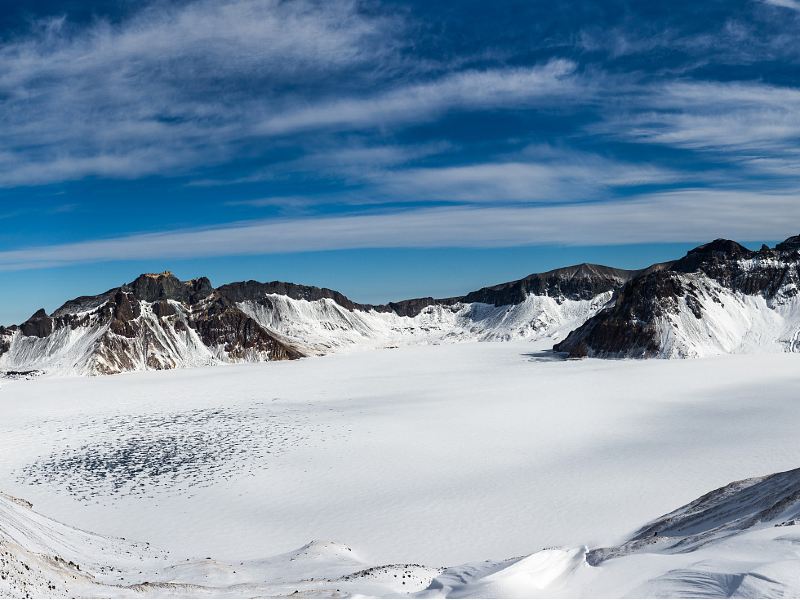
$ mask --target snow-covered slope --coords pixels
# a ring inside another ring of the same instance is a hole
[[[629,540],[618,547],[589,550],[585,546],[543,549],[529,555],[498,561],[488,560],[447,568],[410,564],[371,566],[350,547],[339,543],[314,541],[294,551],[265,559],[231,562],[195,557],[178,558],[144,544],[105,537],[71,528],[36,513],[27,502],[0,493],[0,595],[4,597],[230,597],[260,596],[345,597],[357,596],[443,598],[638,597],[796,597],[800,592],[800,523],[800,469],[731,483],[645,525]]]
[[[669,358],[697,357],[733,353],[800,351],[800,255],[797,244],[790,239],[773,249],[765,247],[754,253],[734,242],[719,240],[692,250],[683,259],[645,273],[629,281],[619,292],[613,303],[590,319],[556,346],[556,350],[566,352],[573,357],[592,356],[598,357]]]
[[[330,542],[314,541],[294,551],[265,559],[229,563],[209,557],[174,557],[147,544],[106,537],[72,528],[39,514],[25,501],[0,493],[0,597],[17,598],[42,597],[244,597],[287,596],[307,592],[317,597],[346,596],[354,593],[382,596],[418,591],[425,588],[442,569],[409,564],[371,566],[345,545]]]
[[[20,326],[0,328],[0,370],[11,376],[35,372],[90,375],[231,363],[289,359],[357,347],[382,347],[405,343],[438,343],[448,341],[537,339],[548,336],[557,340],[598,311],[633,273],[592,265],[578,265],[479,290],[463,297],[443,299],[424,298],[377,306],[357,304],[336,291],[280,282],[260,283],[252,281],[230,284],[214,289],[206,278],[182,282],[169,273],[142,275],[133,282],[98,295],[71,300],[50,315],[41,310]]]
[[[247,301],[237,304],[241,310],[281,339],[309,353],[324,353],[349,347],[383,347],[390,345],[408,343],[433,343],[467,341],[491,341],[534,340],[547,337],[559,339],[593,315],[611,299],[612,292],[608,291],[588,300],[529,295],[519,304],[500,306],[476,302],[471,303],[431,304],[413,316],[401,316],[393,312],[380,311],[374,308],[349,310],[329,299],[299,300],[276,294],[265,295],[260,301]]]

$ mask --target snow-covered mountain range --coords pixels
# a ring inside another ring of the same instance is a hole
[[[631,278],[636,272],[585,264],[529,276],[521,280],[482,289],[461,297],[441,299],[423,298],[382,305],[359,304],[332,290],[281,282],[261,283],[250,280],[214,288],[206,277],[182,282],[170,273],[145,274],[130,283],[97,295],[70,300],[50,315],[41,309],[22,325],[0,329],[0,369],[13,375],[35,371],[65,374],[107,374],[138,370],[163,369],[231,362],[293,359],[354,347],[382,347],[408,343],[437,343],[445,341],[532,339],[563,336],[606,304],[615,290]]]
[[[533,275],[452,298],[421,298],[379,305],[360,304],[333,290],[282,282],[238,282],[214,288],[206,277],[182,282],[169,272],[142,275],[132,282],[98,295],[71,300],[49,315],[41,309],[22,325],[0,328],[0,370],[11,376],[37,372],[91,375],[236,362],[292,359],[354,348],[376,348],[419,343],[553,339],[556,350],[570,357],[638,358],[685,358],[736,352],[800,350],[800,239],[797,235],[774,247],[753,251],[729,240],[717,240],[692,250],[683,258],[636,271],[584,264]]]

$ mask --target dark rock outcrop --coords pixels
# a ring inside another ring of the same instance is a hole
[[[520,280],[484,288],[463,296],[459,300],[465,302],[480,302],[499,306],[522,303],[528,295],[538,295],[575,300],[589,300],[601,294],[618,288],[640,272],[613,268],[600,265],[583,263],[581,264],[530,275]]]
[[[275,281],[265,283],[250,280],[243,282],[239,282],[223,285],[216,289],[217,293],[233,302],[240,302],[247,301],[262,302],[268,294],[283,295],[296,300],[314,301],[324,299],[329,299],[349,310],[368,310],[372,306],[353,302],[342,294],[334,290],[285,282]]]
[[[291,347],[279,341],[253,319],[245,314],[229,300],[222,295],[209,303],[199,312],[195,314],[192,325],[197,331],[206,347],[222,348],[227,355],[236,359],[245,359],[251,351],[266,353],[272,361],[302,358],[303,354]]]
[[[49,336],[53,330],[53,319],[49,317],[44,309],[40,309],[35,313],[24,323],[20,327],[21,333],[26,336],[43,338]]]

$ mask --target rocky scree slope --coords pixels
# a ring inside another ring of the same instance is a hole
[[[585,264],[528,276],[519,280],[482,289],[458,298],[421,298],[379,305],[359,304],[330,289],[279,282],[262,283],[254,281],[227,284],[215,289],[206,277],[182,282],[169,272],[142,275],[134,281],[101,294],[75,298],[50,314],[41,309],[21,325],[0,328],[0,370],[11,376],[34,372],[92,375],[226,363],[293,359],[356,346],[380,347],[402,343],[438,343],[443,341],[533,339],[545,336],[562,336],[600,309],[635,272]]]
[[[632,358],[680,358],[760,351],[800,351],[800,236],[795,236],[771,248],[764,246],[759,251],[752,251],[733,241],[719,239],[691,250],[682,259],[643,271],[620,288],[613,301],[553,347],[571,357]]]

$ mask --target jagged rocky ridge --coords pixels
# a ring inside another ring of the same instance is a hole
[[[358,345],[383,346],[409,342],[436,343],[443,341],[528,339],[563,335],[601,308],[617,289],[636,273],[593,265],[580,265],[529,276],[517,281],[482,289],[462,297],[441,299],[423,298],[380,305],[356,304],[338,291],[283,282],[238,282],[214,288],[206,277],[183,282],[170,273],[144,274],[132,282],[98,295],[75,298],[50,314],[40,309],[22,325],[0,328],[0,370],[14,376],[34,371],[67,374],[109,374],[138,370],[152,370],[233,362],[294,359]]]
[[[681,259],[645,270],[618,290],[613,301],[556,345],[554,349],[573,357],[632,358],[685,358],[739,352],[800,350],[800,252],[800,236],[794,236],[772,248],[765,246],[754,252],[733,241],[719,239],[694,249]]]

